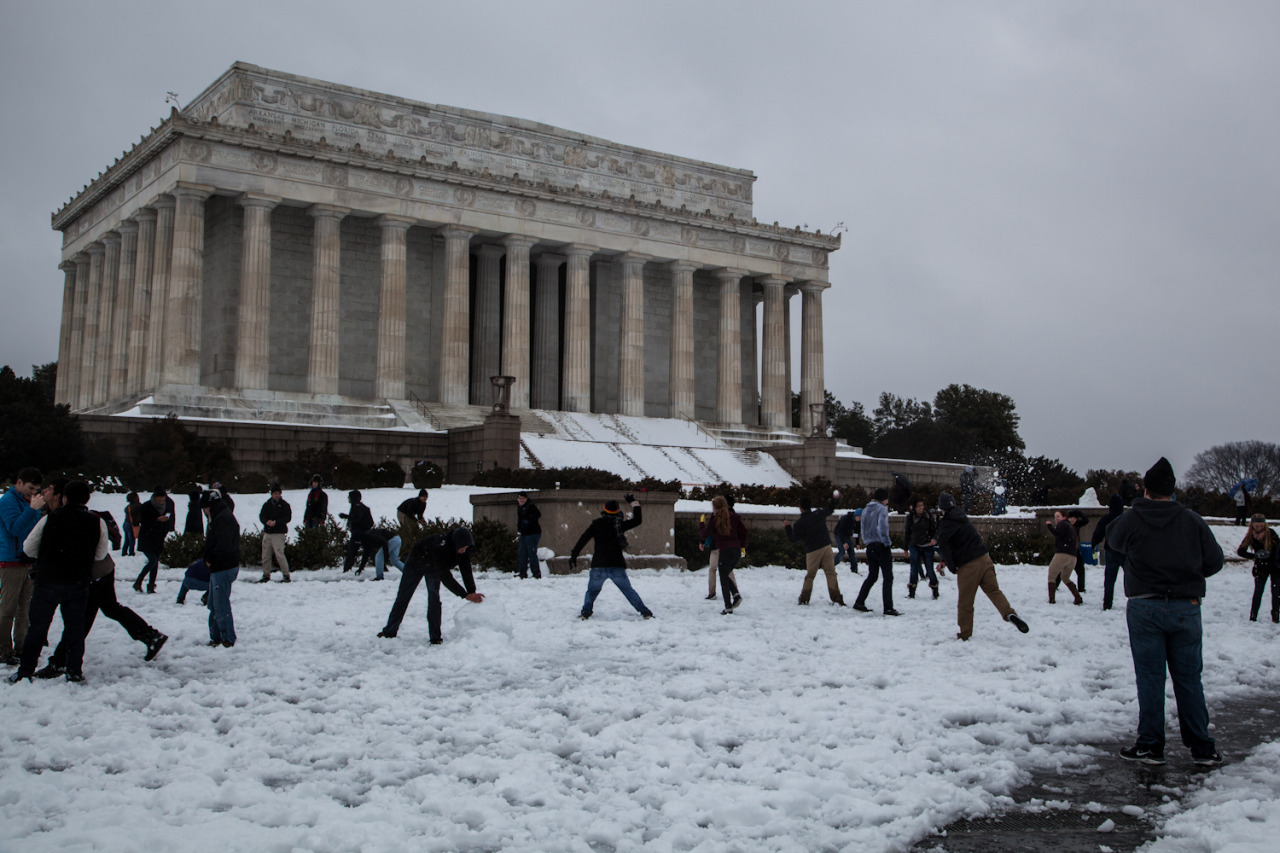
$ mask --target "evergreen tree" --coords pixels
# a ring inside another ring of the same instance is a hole
[[[78,421],[67,405],[54,405],[53,390],[56,380],[56,362],[33,367],[31,378],[20,377],[7,365],[0,369],[0,478],[10,479],[24,466],[34,466],[45,472],[57,472],[79,464],[83,457],[83,439]]]

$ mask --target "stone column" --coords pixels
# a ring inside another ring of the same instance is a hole
[[[157,213],[154,209],[142,208],[133,216],[138,224],[137,249],[129,333],[128,362],[126,373],[126,395],[137,399],[143,392],[147,357],[147,339],[150,327],[152,291]]]
[[[164,385],[192,387],[199,385],[201,377],[203,258],[204,238],[204,203],[213,191],[213,187],[179,183],[172,193],[176,200],[171,264],[165,323],[165,339],[167,358],[164,368]]]
[[[102,404],[111,399],[110,392],[114,346],[114,332],[115,302],[118,288],[121,239],[119,232],[112,231],[103,235],[101,241],[105,247],[98,308],[97,340],[92,392],[92,399],[95,404]]]
[[[165,370],[165,356],[167,308],[172,257],[172,248],[176,202],[171,196],[163,195],[151,204],[157,212],[151,283],[151,310],[146,345],[146,360],[143,377],[143,392],[153,392],[163,381]]]
[[[466,405],[469,401],[469,333],[470,329],[469,284],[470,239],[476,232],[471,229],[449,226],[439,230],[445,241],[445,277],[443,301],[443,329],[441,347],[440,400],[445,403]]]
[[[270,359],[270,286],[271,251],[271,211],[280,202],[279,198],[246,193],[237,198],[244,211],[242,235],[237,335],[237,346],[235,354],[234,384],[237,388],[247,390],[267,390]]]
[[[741,316],[739,283],[747,271],[734,268],[726,268],[715,271],[720,286],[717,421],[726,424],[737,424],[742,422],[742,378],[740,326]]]
[[[536,240],[520,235],[509,235],[502,241],[505,248],[505,282],[502,332],[501,374],[514,377],[510,391],[512,408],[528,408],[530,398],[530,249]]]
[[[762,300],[762,294],[757,293],[752,279],[746,277],[740,285],[741,323],[740,327],[742,376],[742,398],[743,422],[747,425],[759,425],[760,404],[759,359],[760,343],[757,332],[757,321],[758,307]]]
[[[59,343],[54,402],[58,404],[68,403],[67,390],[70,370],[71,330],[76,284],[76,264],[69,260],[61,263],[58,268],[64,272],[64,284],[60,323]]]
[[[377,219],[381,232],[381,252],[376,385],[375,396],[385,400],[402,400],[407,398],[406,386],[407,306],[406,292],[407,282],[407,232],[417,221],[411,218],[385,215]]]
[[[125,220],[117,227],[121,237],[120,256],[113,318],[112,347],[112,356],[108,398],[113,401],[124,398],[127,388],[130,335],[133,311],[133,295],[135,283],[139,225],[135,220]]]
[[[76,275],[71,322],[71,335],[66,372],[67,380],[65,401],[73,410],[81,407],[80,399],[81,387],[87,380],[83,367],[84,355],[83,343],[84,339],[90,271],[90,257],[85,251],[74,256]],[[63,365],[59,364],[59,373],[63,373]]]
[[[813,426],[810,405],[824,402],[825,395],[823,355],[823,336],[821,296],[826,286],[822,282],[808,281],[800,286],[802,297],[801,386],[801,425],[807,434],[812,431]]]
[[[675,418],[693,419],[695,410],[695,379],[693,275],[698,266],[688,261],[672,261],[667,265],[672,278],[672,327],[670,343],[670,364],[669,393],[670,417]]]
[[[80,374],[78,393],[78,408],[82,410],[91,406],[93,402],[98,345],[98,335],[100,323],[100,303],[103,280],[103,266],[105,247],[101,242],[94,242],[87,247],[89,258],[89,275],[85,305]]]
[[[645,416],[644,311],[644,293],[643,270],[645,262],[651,259],[649,255],[627,252],[614,257],[621,266],[621,309],[619,343],[620,361],[618,402],[620,415]]]
[[[501,311],[501,261],[505,251],[501,245],[485,244],[478,247],[476,297],[473,312],[475,319],[475,330],[471,344],[471,370],[470,397],[477,404],[489,403],[492,394],[490,377],[499,375],[502,324]]]
[[[336,395],[338,390],[340,311],[340,221],[351,211],[330,205],[312,205],[308,210],[314,221],[311,314],[308,366],[308,392],[317,395]]]
[[[562,410],[570,412],[589,412],[591,408],[590,309],[590,258],[597,248],[580,244],[570,244],[563,249],[567,259],[565,300],[564,349],[561,395]]]
[[[794,389],[792,374],[793,353],[792,346],[792,329],[790,305],[791,298],[799,291],[797,285],[789,285],[784,288],[783,297],[783,319],[785,370],[785,388],[784,392],[785,408],[785,422],[789,428],[791,425],[791,402]],[[798,424],[796,428],[803,428],[803,421]]]
[[[560,321],[559,266],[566,261],[565,255],[544,253],[537,258],[536,301],[534,308],[532,384],[531,406],[536,409],[559,410],[560,374]]]
[[[764,288],[764,297],[761,419],[764,426],[771,428],[785,428],[790,426],[790,400],[786,384],[787,378],[784,321],[784,288],[788,279],[770,276],[759,279]]]

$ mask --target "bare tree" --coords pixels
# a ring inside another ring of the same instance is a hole
[[[1257,495],[1268,496],[1280,488],[1280,444],[1252,440],[1218,445],[1196,455],[1193,465],[1183,477],[1188,484],[1224,493],[1244,478],[1256,478],[1258,482]]]

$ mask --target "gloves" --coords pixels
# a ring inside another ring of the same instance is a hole
[[[706,514],[704,513],[700,515],[699,520],[702,524],[706,522]]]
[[[570,556],[570,567],[575,571],[577,570],[577,566],[578,558],[577,556]]]
[[[746,554],[746,550],[745,547],[741,547],[743,548],[740,548],[740,557],[744,558]]]
[[[635,503],[635,497],[633,493],[628,493],[624,495],[624,500],[629,504]]]

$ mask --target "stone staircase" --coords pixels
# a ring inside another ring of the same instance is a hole
[[[186,419],[227,420],[370,429],[391,429],[404,425],[394,408],[385,404],[331,403],[318,401],[308,395],[295,395],[276,393],[259,399],[236,395],[194,394],[161,394],[141,400],[136,407],[139,414],[145,417],[164,417],[171,414]]]

